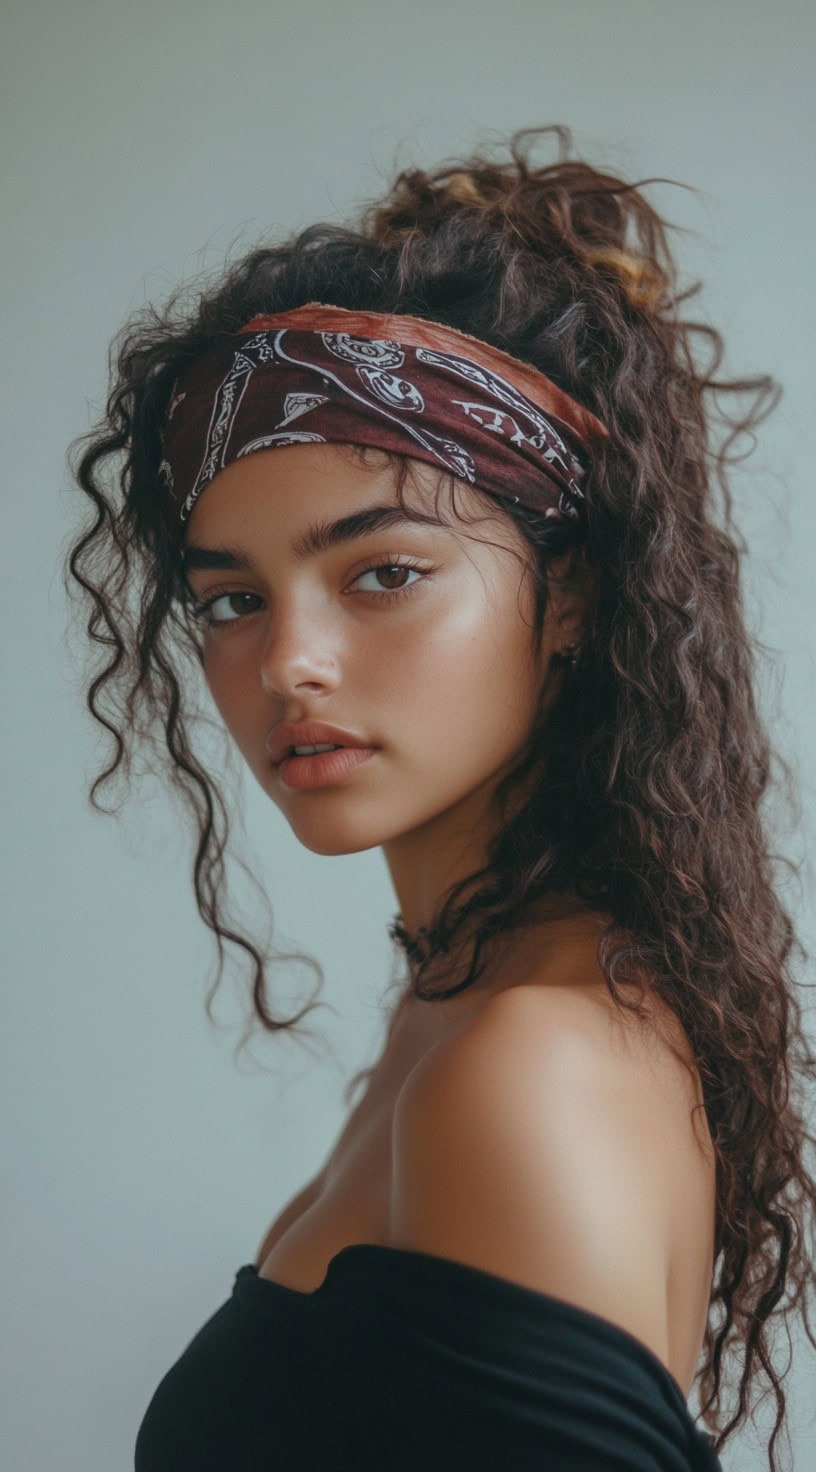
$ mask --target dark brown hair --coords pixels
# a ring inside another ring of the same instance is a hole
[[[728,471],[779,395],[769,378],[718,379],[725,348],[717,330],[678,315],[698,286],[680,292],[665,221],[644,195],[651,180],[629,183],[573,157],[567,129],[532,128],[512,135],[507,162],[479,155],[431,170],[409,169],[351,227],[322,222],[247,254],[190,302],[182,286],[161,312],[150,306],[126,324],[116,341],[105,418],[77,443],[73,469],[94,516],[72,546],[67,567],[90,605],[86,630],[105,658],[86,695],[90,712],[112,736],[116,753],[91,786],[90,798],[121,769],[130,776],[132,739],[152,744],[166,775],[191,805],[200,829],[192,876],[200,915],[216,936],[221,978],[226,939],[252,956],[254,1013],[268,1032],[295,1027],[317,1003],[282,1021],[268,1009],[264,952],[224,922],[221,896],[229,819],[217,786],[193,753],[186,723],[190,668],[201,667],[200,630],[159,512],[162,417],[179,367],[254,316],[318,300],[349,308],[412,314],[452,325],[534,364],[596,415],[610,432],[585,484],[586,520],[556,524],[512,504],[503,508],[528,545],[541,633],[552,559],[575,547],[596,571],[584,647],[546,720],[496,797],[504,813],[516,790],[533,793],[501,824],[484,868],[451,890],[423,935],[403,936],[416,995],[442,998],[477,982],[482,947],[513,924],[532,897],[570,892],[613,917],[597,952],[611,994],[619,1005],[647,1015],[616,988],[629,980],[660,996],[681,1020],[698,1066],[717,1163],[716,1259],[700,1380],[701,1415],[719,1450],[749,1412],[749,1393],[760,1368],[772,1383],[778,1413],[768,1449],[771,1472],[786,1400],[770,1354],[769,1335],[782,1300],[800,1308],[812,1342],[805,1295],[813,1280],[811,1233],[816,1184],[806,1165],[805,1080],[814,1076],[789,958],[808,956],[781,901],[777,865],[797,866],[773,853],[768,803],[775,762],[791,792],[791,768],[772,750],[755,697],[756,662],[765,647],[747,631],[739,573],[746,545],[735,526]],[[470,949],[464,979],[446,991],[426,985],[457,939]],[[745,1353],[736,1410],[721,1410],[724,1354],[738,1347]],[[557,161],[533,167],[526,142],[548,134],[558,139]]]

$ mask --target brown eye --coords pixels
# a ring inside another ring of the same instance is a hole
[[[230,600],[249,599],[256,598],[260,595],[234,590],[215,593],[203,602],[195,606],[192,617],[210,627],[215,627],[228,623],[234,623],[240,621],[242,614],[254,612],[254,609],[244,609],[233,618],[226,616],[216,616],[214,611],[219,602],[229,606]]]
[[[358,583],[362,577],[375,576],[380,579],[384,573],[388,581],[398,580],[399,585],[395,587],[363,590],[369,596],[377,598],[395,598],[411,592],[430,574],[410,561],[396,560],[374,564],[357,574],[353,582]],[[416,573],[418,577],[409,583],[405,583],[405,574]]]

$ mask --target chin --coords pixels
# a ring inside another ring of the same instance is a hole
[[[311,813],[299,812],[295,814],[276,804],[289,825],[291,832],[300,844],[310,852],[323,856],[339,856],[362,852],[380,845],[391,835],[381,824],[355,822],[353,814],[342,817],[315,810]]]
[[[412,831],[418,824],[409,813],[389,821],[388,816],[376,811],[376,804],[368,803],[368,813],[363,811],[362,805],[348,807],[343,814],[339,810],[331,813],[328,803],[319,810],[316,805],[311,812],[304,805],[295,811],[281,810],[298,842],[309,851],[322,856],[339,856],[363,852],[379,847]]]
[[[313,853],[320,856],[341,856],[361,852],[376,846],[377,840],[372,843],[364,842],[344,841],[339,836],[336,842],[326,841],[324,834],[313,841],[310,837],[305,836],[293,829],[295,836],[304,848]]]

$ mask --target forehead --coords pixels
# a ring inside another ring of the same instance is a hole
[[[372,490],[396,501],[398,464],[374,447],[341,444],[305,443],[265,448],[239,458],[218,472],[199,496],[187,521],[188,534],[202,526],[218,526],[245,512],[273,509],[278,516],[296,515],[300,505],[308,505],[311,511],[319,503],[335,513],[349,508]],[[417,461],[410,461],[409,478],[414,496],[420,504],[426,500],[438,477],[431,466]]]
[[[238,460],[219,471],[198,498],[186,525],[184,569],[217,565],[200,557],[203,543],[256,541],[270,533],[287,538],[298,561],[361,535],[402,525],[456,531],[465,522],[498,514],[494,499],[436,466],[413,458],[391,457],[375,447],[340,444],[307,444],[262,449]]]

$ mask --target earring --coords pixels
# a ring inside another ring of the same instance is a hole
[[[575,642],[574,644],[566,646],[559,652],[562,658],[569,664],[571,672],[575,672],[579,655],[581,651],[581,645]]]

